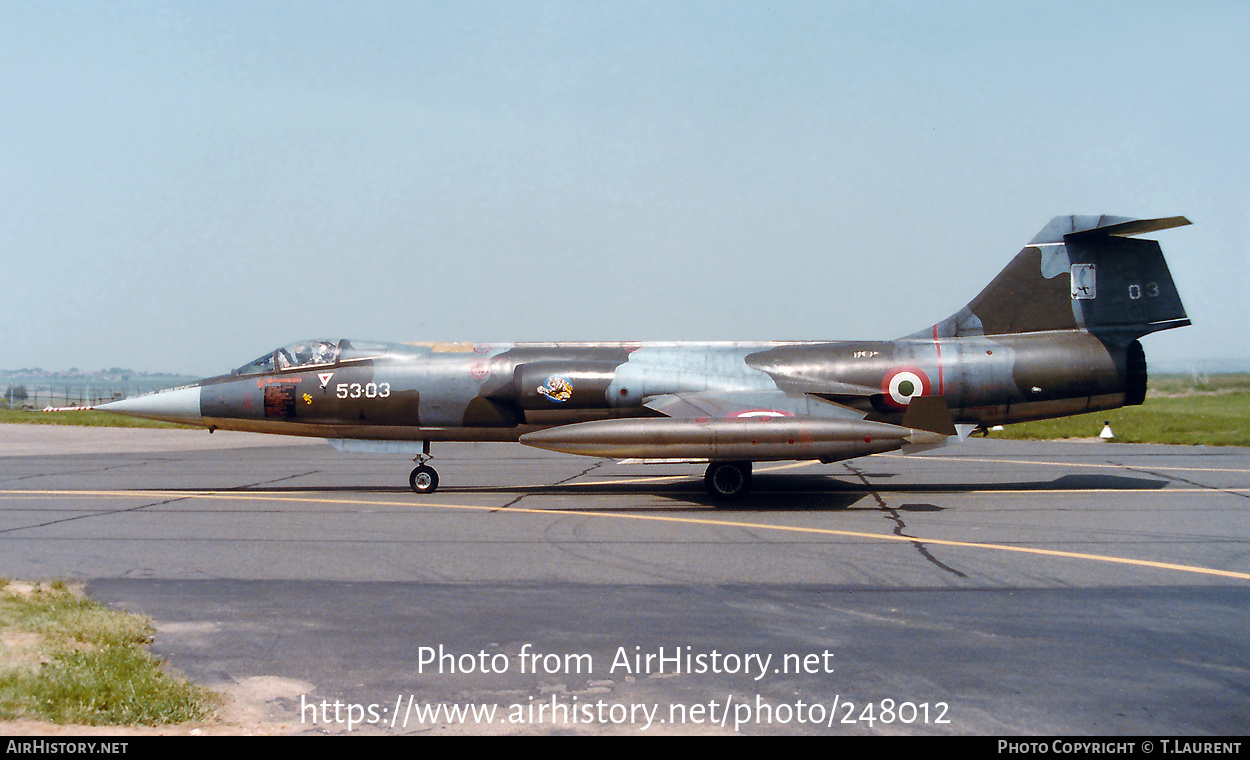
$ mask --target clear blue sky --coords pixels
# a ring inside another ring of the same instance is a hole
[[[1148,358],[1166,360],[1249,355],[1250,125],[1250,3],[648,2],[0,2],[0,299],[2,367],[109,367],[216,374],[299,338],[350,337],[384,340],[669,340],[893,338],[930,324],[964,305],[1050,217],[1061,214],[1188,215],[1195,226],[1158,233],[1195,326],[1145,339]]]

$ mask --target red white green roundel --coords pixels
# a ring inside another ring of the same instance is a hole
[[[901,366],[888,371],[882,383],[882,389],[886,403],[900,409],[905,409],[912,399],[918,396],[930,395],[931,389],[931,383],[929,378],[922,369],[912,366]]]

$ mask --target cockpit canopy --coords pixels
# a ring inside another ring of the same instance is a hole
[[[297,368],[331,365],[337,361],[344,350],[352,348],[348,340],[334,341],[313,339],[301,341],[279,348],[235,370],[233,374],[240,375],[258,374]]]

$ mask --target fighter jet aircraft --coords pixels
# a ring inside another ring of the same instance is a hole
[[[705,487],[715,499],[731,499],[750,491],[752,462],[815,459],[826,463],[894,450],[917,451],[951,442],[990,426],[1142,404],[1148,379],[1140,336],[1190,324],[1157,242],[1132,236],[1189,224],[1186,218],[1137,219],[1103,216],[1064,216],[1053,219],[974,300],[947,319],[895,341],[663,343],[384,343],[355,340],[305,340],[279,348],[223,376],[96,407],[110,412],[224,429],[326,438],[340,449],[417,453],[409,484],[419,494],[435,492],[439,476],[428,463],[432,441],[506,441],[592,457],[706,460]]]

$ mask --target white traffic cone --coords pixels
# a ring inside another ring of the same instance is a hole
[[[1103,430],[1101,432],[1099,437],[1104,440],[1109,441],[1114,439],[1114,434],[1110,426],[1109,421],[1105,421]]]

